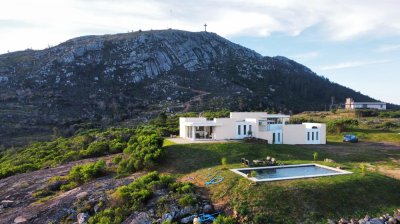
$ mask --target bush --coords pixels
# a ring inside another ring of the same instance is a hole
[[[84,157],[95,157],[104,155],[108,154],[109,150],[109,145],[107,142],[102,141],[98,142],[92,142],[86,150],[81,150],[80,154]]]
[[[375,117],[379,115],[379,111],[378,110],[364,109],[357,109],[356,111],[355,109],[356,116],[361,117]]]
[[[152,130],[148,127],[146,128],[140,129],[139,133],[143,133],[130,138],[128,143],[128,147],[124,149],[124,154],[127,154],[126,159],[121,160],[117,169],[118,176],[123,176],[135,171],[152,168],[166,153],[162,147],[163,142],[163,138],[156,133],[150,131]]]
[[[162,209],[168,207],[166,205],[171,199],[176,201],[176,198],[180,198],[181,204],[186,205],[195,203],[195,199],[191,196],[193,191],[192,184],[175,182],[173,177],[169,175],[161,175],[154,171],[143,176],[125,186],[118,187],[110,196],[110,201],[111,205],[106,209],[97,213],[89,219],[89,223],[120,223],[128,217],[133,211],[137,211],[143,208],[144,203],[151,198],[155,189],[166,188],[170,190],[168,195],[160,198],[157,203],[157,208]],[[185,193],[183,197],[179,197],[181,193]]]
[[[17,173],[21,173],[28,172],[47,167],[53,167],[67,162],[74,161],[84,158],[94,157],[122,151],[133,134],[135,129],[115,129],[111,128],[106,131],[102,132],[98,130],[90,130],[79,134],[70,138],[58,138],[54,141],[33,143],[23,149],[17,150],[10,150],[0,154],[0,178],[2,178],[13,175]]]
[[[213,224],[235,224],[235,220],[231,217],[227,217],[222,215],[219,215],[213,222]]]
[[[349,118],[340,118],[342,119],[329,120],[327,123],[327,128],[329,132],[334,133],[340,133],[344,131],[350,127],[357,126],[359,125],[358,120],[353,119]]]
[[[221,164],[224,166],[228,165],[228,162],[226,157],[223,157],[221,160]]]
[[[118,164],[122,161],[123,157],[120,155],[118,155],[113,158],[113,162],[114,164]]]
[[[391,129],[395,129],[399,127],[400,126],[395,123],[389,121],[385,121],[382,125],[381,127],[384,129],[388,130]]]
[[[87,182],[95,178],[102,176],[106,173],[105,168],[106,164],[104,160],[100,160],[94,163],[90,163],[83,165],[77,165],[73,167],[72,168],[68,175],[68,180],[72,182],[81,183]]]
[[[152,193],[151,186],[155,184],[152,182],[160,183],[160,177],[157,172],[152,172],[141,177],[128,185],[120,187],[113,193],[112,198],[115,204],[122,206],[126,206],[131,208],[136,209],[140,208],[141,204],[151,197]]]
[[[382,111],[379,113],[379,117],[392,118],[400,118],[400,111]]]
[[[195,204],[196,203],[196,199],[190,194],[186,194],[178,200],[178,204],[183,207]]]
[[[319,160],[318,159],[318,152],[314,152],[313,155],[314,162],[315,161]]]

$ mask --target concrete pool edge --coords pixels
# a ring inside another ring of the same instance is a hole
[[[342,170],[340,169],[327,166],[314,163],[310,163],[312,164],[299,164],[293,165],[273,166],[261,167],[243,168],[231,169],[229,170],[244,177],[252,181],[257,182],[268,182],[286,180],[300,179],[311,178],[328,176],[343,175],[352,174],[353,172]],[[316,166],[338,172],[338,173],[323,174],[311,175],[296,176],[280,178],[261,179],[257,179],[253,177],[249,177],[244,173],[239,171],[249,170],[270,169],[284,168],[297,167],[301,167],[303,166]]]

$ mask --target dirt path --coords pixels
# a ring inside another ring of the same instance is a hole
[[[178,88],[186,89],[187,90],[191,90],[191,91],[199,94],[191,98],[187,101],[183,103],[184,108],[183,111],[184,112],[185,112],[189,111],[190,107],[193,102],[202,102],[204,96],[205,96],[211,93],[209,92],[208,92],[200,90],[194,89],[187,87],[185,87],[177,85]]]
[[[32,195],[32,193],[45,187],[48,180],[53,176],[66,175],[72,167],[77,164],[82,164],[95,161],[100,159],[111,160],[113,156],[107,156],[94,159],[87,159],[69,163],[55,168],[40,170],[28,173],[19,174],[0,180],[0,202],[4,200],[12,201],[9,206],[0,209],[0,223],[13,223],[17,217],[22,217],[30,223],[58,223],[64,218],[68,216],[76,218],[77,212],[73,209],[75,204],[82,195],[86,195],[85,200],[89,203],[95,204],[107,198],[107,191],[114,189],[119,186],[127,184],[131,182],[143,173],[137,173],[125,178],[120,179],[116,179],[111,175],[94,180],[81,186],[60,194],[42,203],[35,202],[36,200]]]

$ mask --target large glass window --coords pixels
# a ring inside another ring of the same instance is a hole
[[[314,141],[314,132],[312,132],[312,141]]]
[[[319,140],[319,132],[316,132],[316,140]]]
[[[280,139],[280,133],[278,133],[278,142],[282,141]]]
[[[310,138],[310,132],[307,132],[307,139],[309,142]]]
[[[241,135],[241,125],[238,125],[238,135]]]
[[[244,135],[247,135],[247,129],[246,131],[247,125],[244,125],[243,127],[244,131]]]

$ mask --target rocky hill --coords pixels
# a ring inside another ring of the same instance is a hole
[[[204,32],[190,32],[175,30],[162,30],[158,31],[141,31],[114,35],[86,36],[73,39],[54,47],[38,51],[28,50],[0,55],[0,145],[10,143],[9,139],[34,133],[36,138],[40,138],[41,134],[55,132],[54,126],[69,127],[74,124],[90,121],[94,123],[105,125],[128,120],[143,121],[162,111],[194,111],[226,108],[232,110],[260,110],[291,111],[318,110],[325,109],[333,95],[338,103],[350,96],[360,101],[373,99],[347,88],[334,83],[316,74],[306,67],[284,57],[264,57],[256,52],[231,42],[214,33]]]

